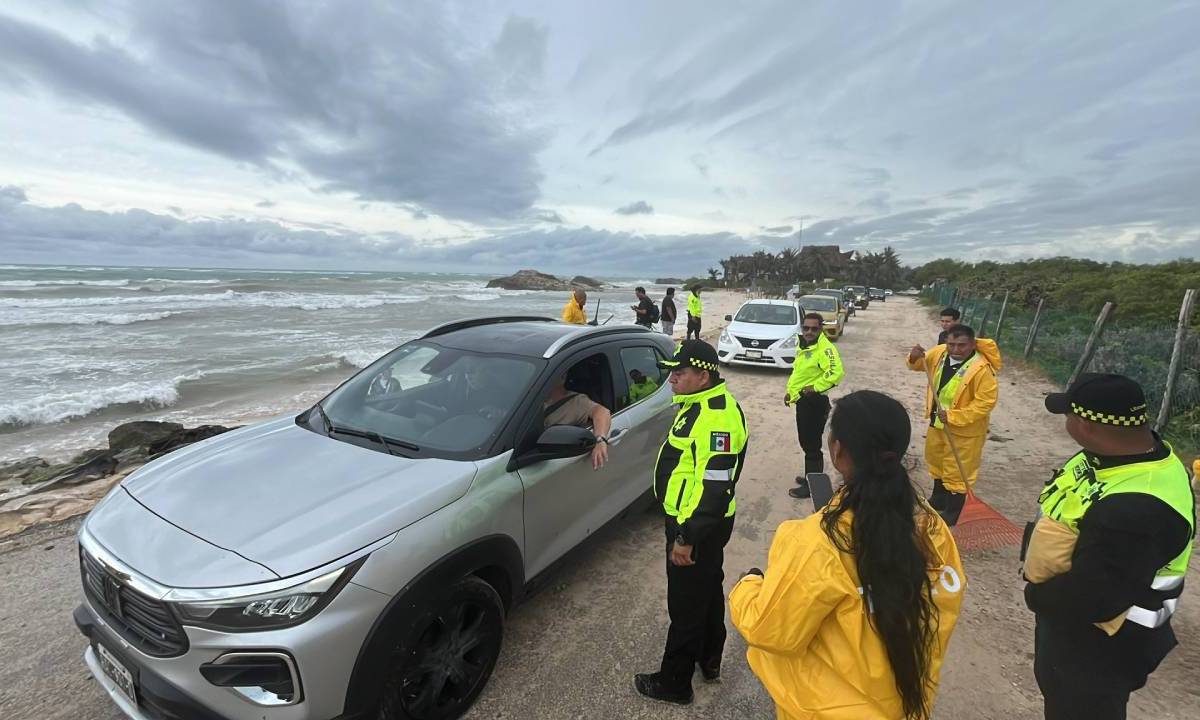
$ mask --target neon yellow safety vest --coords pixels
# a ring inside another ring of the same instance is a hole
[[[951,407],[966,374],[972,365],[979,360],[980,356],[976,353],[964,361],[948,382],[938,392],[938,407],[948,411]],[[940,384],[942,375],[946,368],[944,362],[940,366],[935,381]],[[944,424],[941,419],[935,416],[933,420],[933,427],[943,428]]]
[[[629,399],[631,403],[650,396],[660,387],[652,379],[646,378],[642,383],[631,383],[629,387]]]
[[[744,414],[723,380],[711,388],[689,395],[675,395],[674,402],[681,405],[666,440],[660,449],[654,472],[653,490],[666,515],[675,518],[685,544],[691,544],[724,517],[734,516],[736,508],[734,487],[741,472],[748,438]]]
[[[687,307],[687,311],[689,315],[699,318],[702,316],[703,305],[700,296],[693,292],[689,294]]]
[[[1083,451],[1072,457],[1048,482],[1039,498],[1043,514],[1065,525],[1078,534],[1079,523],[1093,503],[1107,496],[1125,493],[1142,493],[1158,498],[1185,518],[1192,530],[1192,538],[1178,555],[1159,570],[1150,587],[1166,595],[1161,610],[1151,610],[1135,606],[1131,609],[1125,619],[1150,628],[1159,627],[1174,613],[1192,550],[1196,526],[1194,500],[1186,468],[1172,451],[1165,459],[1122,465],[1107,469],[1097,466]]]

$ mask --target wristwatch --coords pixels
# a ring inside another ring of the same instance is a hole
[[[598,441],[596,442],[602,442],[608,445],[609,441],[609,440],[607,436],[597,436],[596,440]]]

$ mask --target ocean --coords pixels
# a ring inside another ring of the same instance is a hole
[[[489,275],[470,274],[0,265],[0,461],[36,455],[58,462],[85,448],[106,446],[106,432],[121,422],[144,419],[175,421],[190,426],[209,423],[237,425],[302,409],[381,355],[442,322],[479,315],[519,313],[558,317],[568,293],[487,289]],[[608,279],[617,287],[589,295],[589,314],[601,299],[601,321],[613,312],[612,322],[632,323],[633,286],[643,283],[657,303],[665,290],[643,280]]]

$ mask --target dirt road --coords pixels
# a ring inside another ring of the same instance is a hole
[[[662,650],[666,621],[661,529],[655,516],[645,513],[621,520],[595,536],[544,589],[512,613],[499,668],[469,718],[773,718],[773,705],[744,662],[745,645],[732,629],[721,684],[697,683],[696,704],[686,709],[644,702],[632,690],[632,674],[655,669]],[[88,675],[80,659],[84,644],[69,619],[79,595],[72,536],[78,520],[26,533],[0,547],[0,649],[0,718],[116,720],[119,716]],[[938,719],[1031,719],[1040,717],[1040,698],[1032,673],[1032,618],[1022,603],[1015,548],[965,557],[968,583],[963,617],[953,638],[934,715]],[[726,374],[751,423],[751,448],[738,492],[740,505],[734,535],[726,554],[727,587],[748,567],[764,563],[774,528],[784,520],[808,514],[812,504],[785,495],[801,463],[791,411],[780,402],[786,374],[765,370],[732,368]],[[978,489],[982,498],[1020,524],[1033,511],[1036,494],[1053,466],[1073,452],[1060,423],[1042,410],[1042,396],[1053,388],[1030,373],[1006,368]],[[926,313],[910,300],[897,298],[873,305],[850,322],[839,346],[847,367],[846,380],[833,396],[864,388],[886,390],[910,407],[918,429],[924,377],[907,371],[901,359],[914,342],[932,343],[937,331]],[[1182,642],[1131,704],[1130,718],[1195,719],[1200,690],[1200,598],[1186,596],[1173,624]],[[737,296],[713,294],[706,326],[717,329],[720,317],[737,307]],[[918,430],[912,448],[919,458],[924,435]],[[913,476],[926,484],[923,466]]]

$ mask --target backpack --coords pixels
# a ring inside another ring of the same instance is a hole
[[[647,316],[646,320],[651,323],[656,323],[660,321],[661,313],[659,306],[651,301],[651,308]]]

